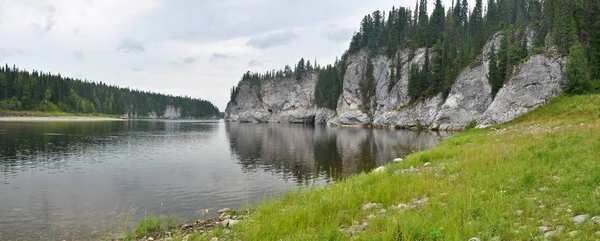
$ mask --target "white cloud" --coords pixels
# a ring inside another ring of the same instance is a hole
[[[238,82],[242,74],[249,69],[253,71],[262,71],[281,68],[287,64],[293,65],[302,57],[324,64],[330,63],[346,49],[350,39],[344,40],[344,35],[356,31],[363,16],[377,9],[389,11],[394,3],[413,8],[415,0],[383,0],[379,1],[345,0],[322,1],[318,0],[294,1],[266,0],[227,0],[213,1],[173,0],[0,0],[0,64],[6,63],[27,69],[33,69],[139,89],[179,95],[186,95],[210,100],[223,110],[228,100],[230,87]],[[450,0],[445,0],[446,6],[450,6]]]

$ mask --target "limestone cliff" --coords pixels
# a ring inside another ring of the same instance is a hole
[[[507,122],[545,103],[551,98],[562,93],[565,58],[551,50],[544,53],[530,56],[514,69],[507,82],[493,99],[488,78],[489,66],[489,55],[493,46],[497,49],[500,43],[501,34],[497,33],[485,45],[480,56],[461,72],[447,95],[441,94],[416,102],[411,103],[408,93],[409,72],[413,64],[422,65],[425,59],[426,48],[415,49],[400,49],[393,56],[381,55],[373,55],[363,50],[349,55],[346,61],[342,92],[338,100],[336,111],[320,109],[315,105],[314,96],[317,79],[317,73],[307,73],[301,80],[290,79],[275,79],[263,81],[260,88],[243,81],[238,86],[239,92],[235,99],[227,105],[225,121],[256,122],[308,123],[336,125],[368,125],[385,127],[408,128],[424,127],[441,130],[460,130],[475,120],[479,126]],[[366,79],[367,62],[372,62],[375,91],[368,103],[363,103],[364,99],[360,86]],[[397,71],[395,82],[390,81],[390,66],[401,66]],[[430,49],[430,59],[437,54]]]
[[[242,80],[238,86],[239,90],[236,98],[227,105],[225,117],[225,121],[262,123],[263,122],[286,123],[315,123],[324,124],[334,115],[333,111],[317,108],[314,99],[317,80],[317,74],[314,72],[307,72],[298,81],[294,78],[275,78],[261,82],[261,87],[254,86]]]

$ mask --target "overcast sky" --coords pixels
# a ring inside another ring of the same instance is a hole
[[[230,88],[237,83],[245,71],[261,71],[281,68],[286,64],[292,65],[302,57],[324,64],[330,63],[348,47],[352,33],[358,29],[360,21],[365,14],[378,10],[389,10],[393,5],[414,8],[414,0],[215,0],[0,0],[0,64],[6,63],[28,70],[32,69],[138,89],[205,99],[213,102],[222,112],[228,101]],[[452,0],[443,0],[447,8]],[[429,0],[430,14],[434,0]]]

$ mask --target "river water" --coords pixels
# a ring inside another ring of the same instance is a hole
[[[415,151],[431,148],[450,133],[381,130],[377,129],[342,128],[287,124],[241,124],[218,121],[140,121],[115,122],[78,122],[0,123],[0,240],[78,240],[105,237],[111,233],[118,234],[126,227],[131,227],[145,216],[173,214],[184,220],[192,220],[204,217],[203,209],[215,210],[224,207],[237,208],[255,203],[294,188],[328,184],[350,174],[369,171],[398,157],[402,157]]]

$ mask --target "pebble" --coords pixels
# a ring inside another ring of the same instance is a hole
[[[545,233],[544,232],[544,237],[547,238],[551,237],[556,236],[557,232],[558,231],[549,231]]]
[[[470,238],[469,241],[482,241],[478,238],[474,237],[472,238]]]
[[[589,217],[589,215],[587,214],[584,214],[580,215],[570,218],[569,221],[574,222],[572,223],[578,224],[582,223],[588,219]]]
[[[364,224],[358,224],[356,221],[355,224],[348,228],[348,232],[352,235],[355,235],[365,230],[369,227],[369,224],[366,222],[362,223]]]
[[[569,236],[572,237],[576,236],[578,234],[578,230],[577,232],[576,230],[574,231],[569,232]]]
[[[367,210],[379,207],[379,204],[373,203],[368,203],[364,205],[363,205],[362,209],[365,210]]]
[[[219,238],[218,237],[214,237],[209,240],[211,241],[219,241]]]
[[[545,232],[549,230],[550,228],[546,226],[539,226],[538,229],[539,231],[544,233]]]
[[[431,163],[429,162],[426,163],[422,166],[426,167],[431,165]]]
[[[373,173],[380,173],[384,171],[385,171],[386,168],[383,166],[381,166],[373,170]]]
[[[401,162],[404,160],[401,158],[396,158],[392,161],[395,162]]]
[[[420,205],[424,205],[428,202],[429,198],[428,197],[424,197],[422,198],[417,200],[413,200],[414,204],[420,206]]]
[[[525,211],[519,210],[518,210],[515,212],[516,216],[521,216],[524,212]]]
[[[223,213],[229,212],[232,210],[229,208],[225,208],[218,210],[218,213],[222,214]]]
[[[148,237],[148,239],[146,240],[150,241],[154,241],[154,238],[152,237]]]
[[[596,216],[592,217],[590,221],[594,224],[600,225],[600,216]]]

